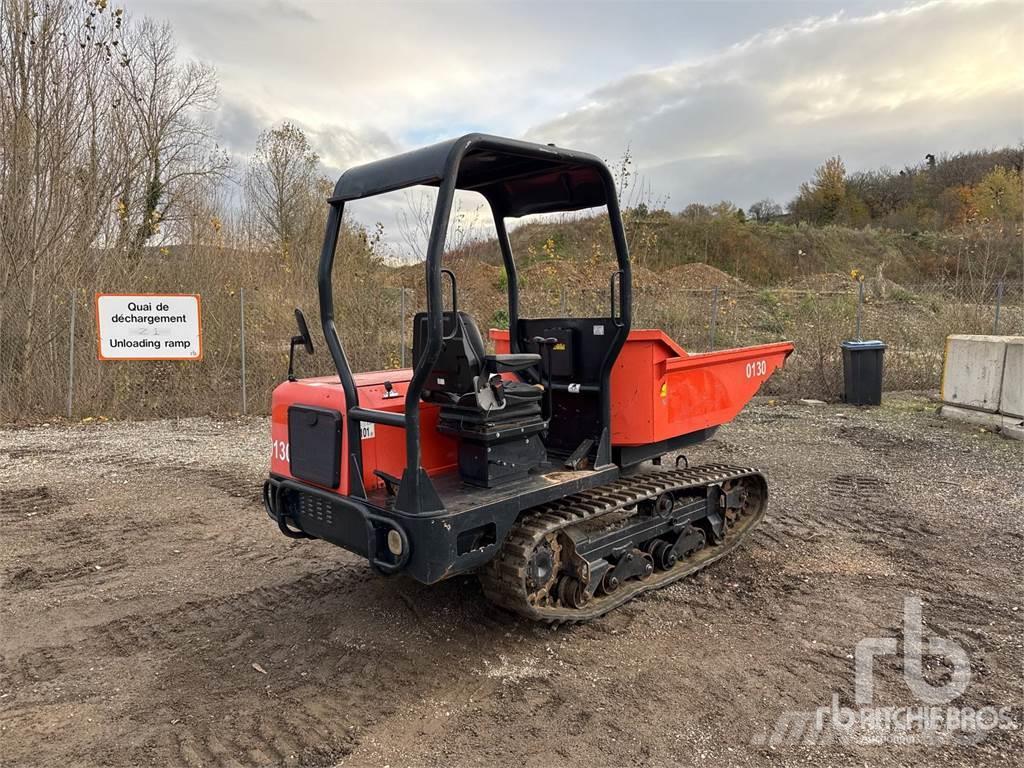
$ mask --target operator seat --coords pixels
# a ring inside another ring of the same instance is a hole
[[[500,373],[520,371],[540,363],[541,357],[536,354],[488,355],[478,328],[469,313],[443,312],[443,340],[441,352],[424,385],[422,400],[440,405],[438,429],[459,439],[459,470],[462,481],[475,485],[490,487],[522,477],[546,460],[546,452],[539,435],[548,425],[542,414],[543,387],[501,378]],[[429,329],[429,315],[423,311],[414,317],[413,359],[419,362],[426,348]]]
[[[443,333],[445,337],[440,355],[424,385],[422,399],[443,405],[471,407],[479,388],[487,384],[490,377],[498,373],[520,371],[540,363],[541,357],[537,354],[518,354],[488,355],[479,330],[472,317],[466,312],[443,312]],[[542,395],[542,388],[522,382],[502,379],[505,397],[513,407],[538,403]],[[426,312],[415,314],[413,359],[418,361],[425,350],[430,318]],[[479,407],[487,411],[487,398]]]

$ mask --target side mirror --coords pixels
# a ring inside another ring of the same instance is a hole
[[[297,339],[297,343],[302,343],[307,353],[311,354],[315,353],[310,333],[303,313],[300,308],[295,308],[295,318],[299,333]]]
[[[288,381],[295,381],[294,368],[294,353],[296,346],[302,345],[308,354],[314,354],[314,349],[310,333],[304,315],[300,309],[295,308],[295,317],[299,334],[291,337],[289,353]]]

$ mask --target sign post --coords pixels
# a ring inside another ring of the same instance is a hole
[[[195,294],[96,294],[96,312],[98,355],[99,360],[179,360],[198,361],[202,359],[202,342],[200,296]]]
[[[244,288],[240,288],[240,342],[241,364],[241,384],[242,406],[242,414],[247,415],[246,363],[246,343],[245,320],[245,292]]]
[[[76,299],[76,294],[73,290],[70,295],[70,317],[69,340],[69,369],[67,399],[67,417],[69,421],[72,417],[73,403],[74,377],[74,351],[75,329]]]

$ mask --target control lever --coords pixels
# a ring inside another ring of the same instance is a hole
[[[542,367],[543,383],[545,390],[543,418],[547,421],[551,419],[552,411],[551,355],[554,345],[558,342],[557,338],[536,336],[531,341],[538,346],[542,360]]]
[[[504,409],[506,405],[504,386],[504,381],[499,374],[495,373],[486,377],[482,376],[474,377],[474,390],[478,407],[487,413]]]
[[[504,408],[505,404],[504,379],[498,374],[491,374],[488,379],[488,385],[494,396],[499,408]]]

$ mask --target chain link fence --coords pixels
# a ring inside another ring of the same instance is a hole
[[[864,290],[852,282],[838,289],[752,288],[738,284],[704,288],[634,287],[633,295],[634,328],[661,328],[691,354],[786,339],[795,342],[796,352],[764,388],[766,395],[838,398],[842,384],[840,341],[857,336],[886,341],[885,384],[887,390],[938,388],[946,336],[953,333],[1024,334],[1021,284],[1000,282],[967,288],[939,284]],[[0,326],[0,417],[4,422],[44,418],[134,418],[267,413],[273,387],[285,378],[292,327],[289,308],[258,291],[241,289],[215,297],[202,296],[203,357],[201,361],[102,361],[98,358],[94,296],[76,291],[51,308],[47,343],[28,350]],[[355,371],[411,367],[413,315],[425,307],[422,289],[384,285],[373,278],[347,284],[337,302],[339,333]],[[607,316],[610,308],[610,289],[526,286],[520,295],[522,317]],[[508,327],[507,309],[495,292],[459,288],[459,306],[473,315],[481,328]],[[299,376],[334,374],[316,319],[316,306],[311,300],[306,309],[317,347],[314,357],[296,351],[296,371]]]

